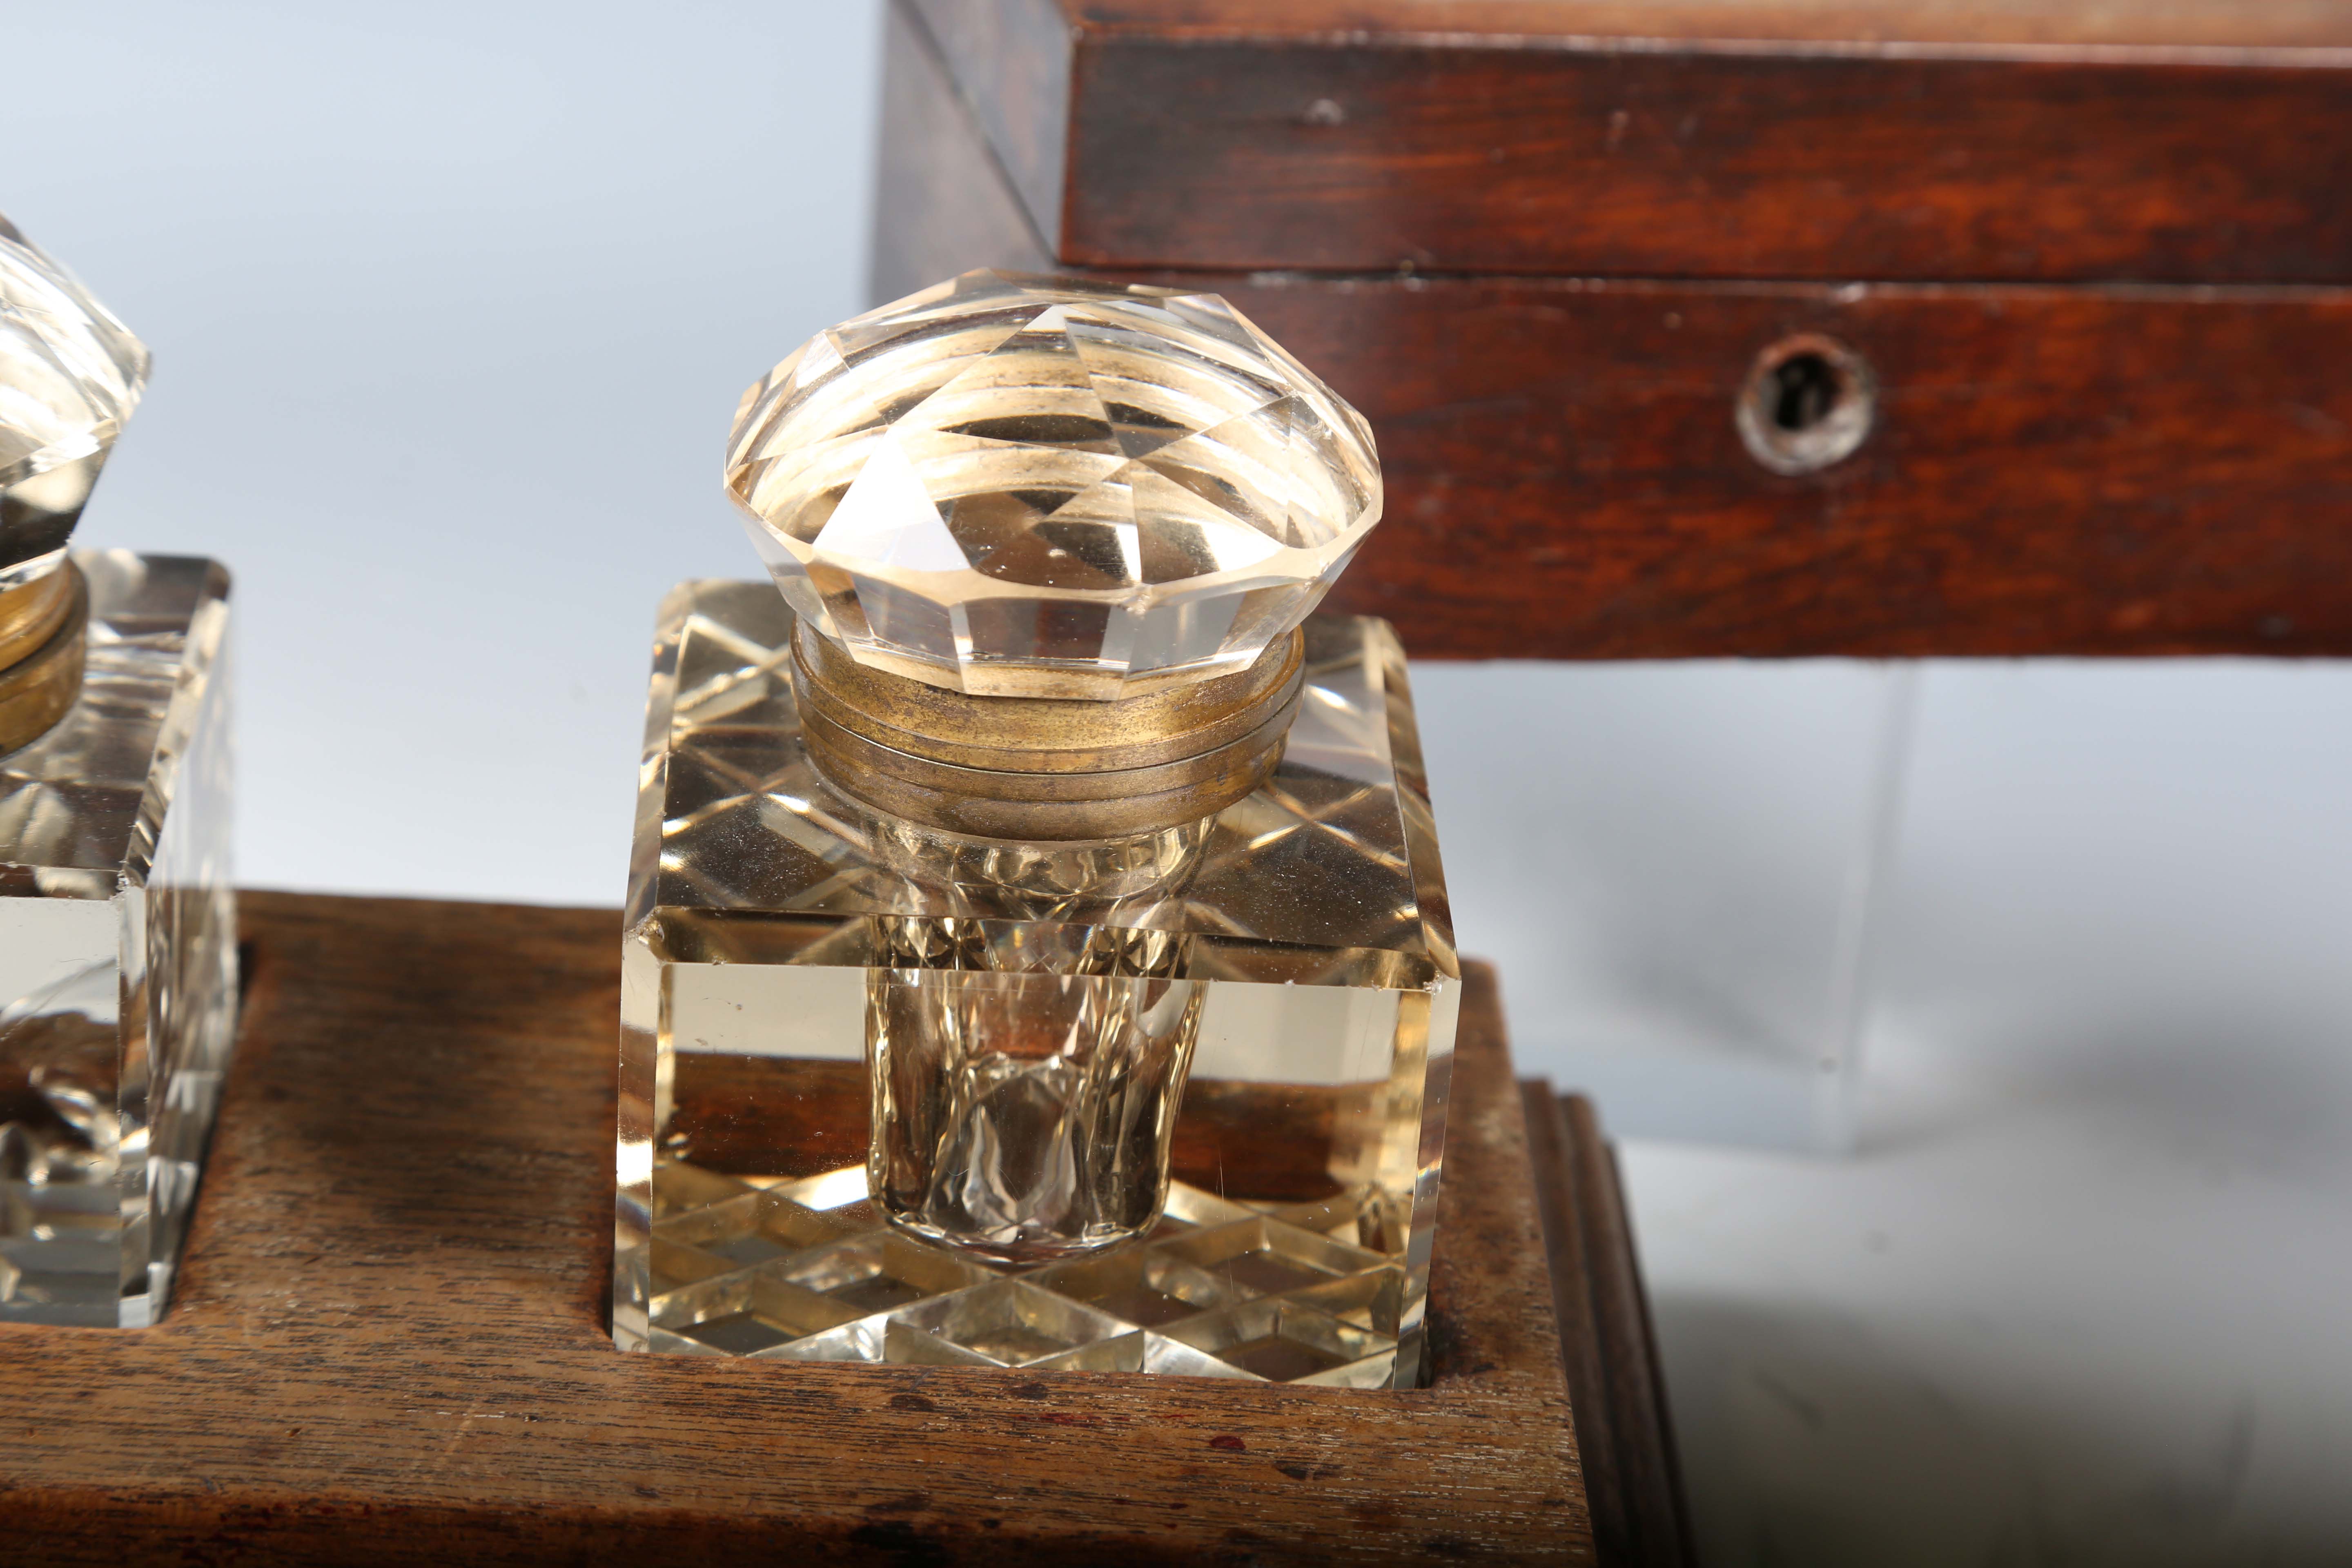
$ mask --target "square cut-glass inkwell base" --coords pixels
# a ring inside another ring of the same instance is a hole
[[[209,560],[90,551],[74,555],[90,593],[86,676],[76,706],[47,733],[0,758],[0,1321],[143,1327],[164,1310],[232,1047],[236,1001],[236,918],[229,874],[230,766],[226,572]]]
[[[890,852],[891,822],[830,787],[803,753],[790,670],[791,612],[765,582],[683,584],[666,602],[657,637],[625,943],[614,1333],[621,1348],[694,1354],[1155,1373],[1367,1388],[1410,1387],[1426,1377],[1423,1319],[1460,983],[1401,649],[1385,622],[1336,616],[1307,622],[1307,688],[1279,770],[1209,826],[1190,877],[1164,896],[1129,900],[1079,941],[1055,921],[974,922],[991,950],[1100,954],[1140,931],[1168,934],[1181,963],[1150,981],[1192,987],[1197,1030],[1169,1143],[1171,1183],[1156,1227],[1099,1254],[1017,1267],[898,1233],[868,1197],[869,1038],[942,993],[996,987],[1016,1017],[1033,975],[907,967],[902,923],[955,914]],[[1072,979],[1108,989],[1146,982]]]

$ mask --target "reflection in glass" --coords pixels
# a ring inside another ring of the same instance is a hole
[[[625,938],[614,1331],[622,1346],[693,1354],[1091,1367],[1360,1386],[1410,1386],[1422,1378],[1427,1269],[1459,980],[1400,651],[1381,622],[1310,618],[1307,687],[1282,764],[1265,785],[1211,821],[1117,845],[1026,847],[923,834],[834,792],[803,754],[788,667],[792,616],[768,584],[707,583],[674,594],[659,633]]]

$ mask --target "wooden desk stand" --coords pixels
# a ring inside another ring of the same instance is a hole
[[[174,1308],[154,1331],[0,1329],[0,1542],[9,1563],[313,1562],[457,1564],[620,1560],[642,1566],[751,1562],[1233,1563],[1672,1561],[1654,1539],[1596,1558],[1594,1519],[1652,1518],[1670,1496],[1628,1500],[1627,1434],[1660,1429],[1637,1329],[1589,1342],[1624,1373],[1612,1384],[1579,1357],[1580,1418],[1609,1435],[1609,1464],[1582,1470],[1553,1301],[1623,1300],[1632,1266],[1602,1151],[1540,1114],[1550,1219],[1539,1203],[1490,971],[1474,968],[1464,1018],[1432,1300],[1436,1384],[1405,1395],[1178,1379],[620,1355],[606,1336],[618,942],[614,912],[247,893],[245,1027]],[[1548,1273],[1543,1236],[1581,1226]]]

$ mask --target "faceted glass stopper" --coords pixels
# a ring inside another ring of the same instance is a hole
[[[1245,668],[1310,611],[1381,514],[1381,485],[1371,432],[1362,416],[1218,295],[976,271],[821,332],[745,394],[733,427],[725,475],[730,494],[751,517],[752,538],[793,610],[863,663],[970,694],[1109,700]]]
[[[0,592],[33,580],[56,568],[107,454],[140,399],[149,365],[148,350],[74,279],[0,216]]]

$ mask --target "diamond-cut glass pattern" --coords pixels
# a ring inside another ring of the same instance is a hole
[[[0,590],[37,577],[56,567],[110,447],[139,401],[149,365],[148,350],[82,286],[0,216]]]
[[[231,1048],[236,1005],[235,910],[228,867],[230,776],[226,574],[211,561],[84,552],[75,556],[90,589],[88,672],[78,704],[47,733],[0,759],[0,1321],[142,1326],[164,1309]]]
[[[971,693],[1101,698],[1244,667],[1307,614],[1381,512],[1381,489],[1370,429],[1360,415],[1217,295],[984,272],[970,273],[821,333],[746,393],[730,444],[726,483],[752,521],[751,535],[791,605],[863,662]]]
[[[793,616],[766,584],[704,583],[674,593],[658,635],[625,946],[614,1332],[624,1348],[794,1360],[900,1361],[1409,1386],[1423,1375],[1423,1312],[1459,980],[1400,651],[1383,623],[1322,616],[1307,621],[1307,688],[1282,764],[1267,784],[1206,827],[1181,889],[1129,899],[1092,934],[1182,955],[1180,979],[1201,991],[1196,1042],[1170,1144],[1172,1179],[1156,1229],[1098,1255],[1027,1266],[971,1258],[890,1229],[867,1199],[870,1043],[901,992],[950,972],[913,967],[894,937],[907,916],[955,916],[972,940],[1076,953],[1101,946],[1038,910],[968,920],[970,889],[943,889],[896,869],[891,822],[831,790],[803,752],[787,659]]]
[[[1404,1268],[1401,1258],[1348,1246],[1179,1184],[1160,1231],[1147,1241],[1102,1257],[1025,1271],[978,1261],[890,1231],[863,1200],[826,1215],[754,1188],[767,1226],[747,1226],[744,1196],[656,1223],[647,1256],[646,1329],[641,1347],[682,1353],[1054,1370],[1134,1372],[1385,1388],[1395,1379]],[[713,1254],[666,1239],[684,1236],[800,1236],[812,1244],[731,1268]],[[709,1180],[709,1191],[741,1184],[685,1164],[666,1163],[664,1184]],[[862,1167],[827,1173],[836,1192],[865,1192]],[[1181,1216],[1188,1212],[1212,1221],[1207,1229]]]

